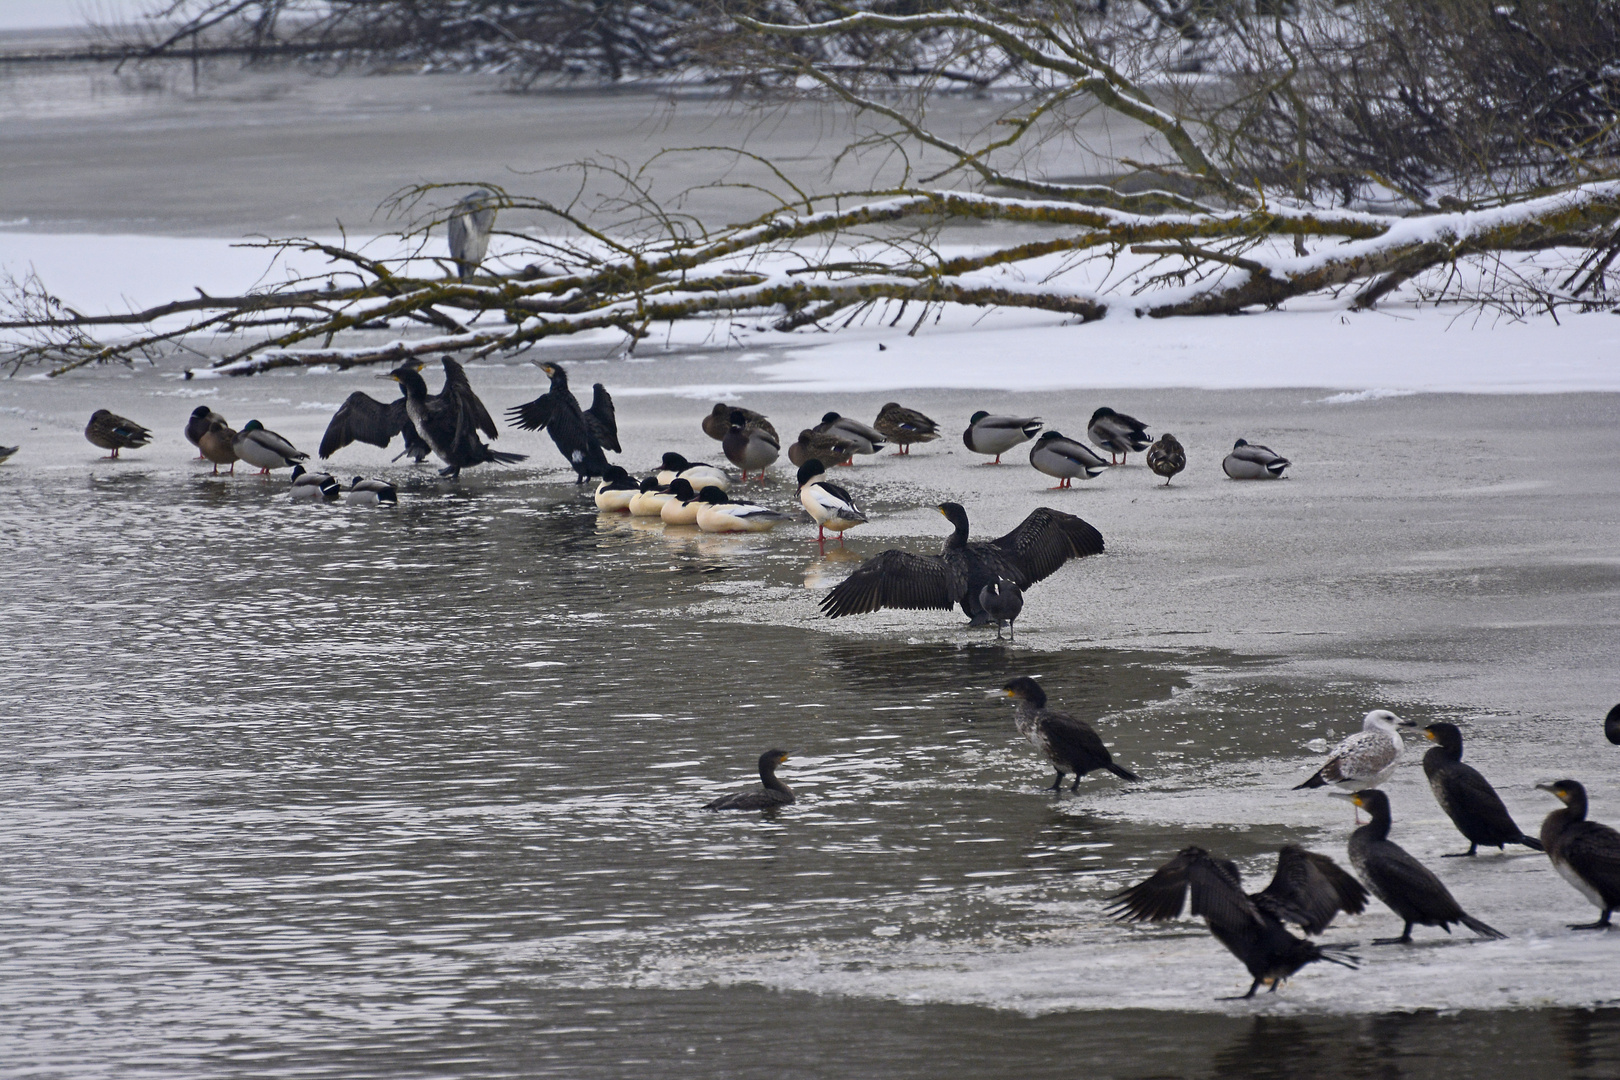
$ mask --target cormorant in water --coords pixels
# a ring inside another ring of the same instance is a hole
[[[390,403],[379,402],[362,391],[355,391],[349,395],[329,422],[318,449],[319,458],[328,459],[340,449],[357,441],[384,448],[388,447],[395,436],[403,435],[404,449],[393,460],[408,456],[418,464],[432,453],[432,448],[418,433],[409,417],[404,395]],[[448,374],[446,384],[440,396],[454,392]]]
[[[830,618],[873,612],[881,608],[946,609],[958,604],[976,627],[992,621],[978,600],[983,587],[1003,577],[1025,591],[1060,568],[1068,559],[1100,554],[1105,548],[1101,534],[1081,518],[1044,507],[1036,509],[1016,528],[996,540],[968,542],[969,522],[963,506],[950,501],[935,508],[956,527],[937,557],[890,549],[870,558],[821,600],[821,609]]]
[[[1562,780],[1551,784],[1537,785],[1539,789],[1548,791],[1565,804],[1565,808],[1551,812],[1541,826],[1541,841],[1555,869],[1601,911],[1600,919],[1590,924],[1570,924],[1571,929],[1608,929],[1614,908],[1620,905],[1620,832],[1603,824],[1587,820],[1588,802],[1584,787],[1574,780]]]
[[[1180,916],[1190,886],[1194,916],[1203,916],[1213,935],[1247,967],[1254,981],[1243,999],[1252,998],[1263,983],[1270,983],[1271,992],[1305,965],[1322,959],[1355,970],[1359,959],[1342,948],[1325,947],[1295,937],[1283,924],[1298,923],[1308,935],[1321,933],[1340,909],[1354,915],[1365,908],[1366,890],[1330,858],[1290,844],[1279,850],[1277,871],[1271,883],[1261,893],[1245,894],[1237,866],[1193,845],[1183,849],[1148,879],[1116,895],[1109,914],[1125,921],[1167,921]]]
[[[789,787],[775,776],[776,767],[788,760],[788,753],[773,748],[760,756],[758,765],[762,786],[716,799],[704,806],[705,810],[760,810],[791,804],[795,801],[794,793]]]
[[[568,386],[567,374],[561,365],[549,362],[538,365],[550,380],[550,389],[538,398],[507,410],[508,423],[529,430],[546,429],[554,442],[576,473],[576,483],[582,484],[587,478],[605,476],[608,465],[604,453],[604,445],[618,450],[615,412],[608,392],[598,383],[590,414],[583,411]]]
[[[398,381],[405,393],[407,414],[412,424],[446,466],[439,474],[452,477],[459,476],[460,469],[490,462],[508,464],[524,460],[526,455],[494,451],[478,438],[479,430],[493,438],[497,432],[493,421],[472,389],[460,364],[448,356],[442,358],[447,380],[441,394],[430,397],[417,363],[407,363],[381,377]]]
[[[1066,773],[1075,775],[1070,791],[1076,791],[1081,778],[1089,771],[1103,768],[1125,780],[1140,781],[1140,777],[1113,762],[1112,756],[1093,727],[1085,721],[1063,712],[1046,708],[1047,696],[1038,683],[1030,677],[1016,677],[1002,687],[1006,697],[1016,699],[1015,722],[1020,733],[1036,746],[1058,771],[1050,790],[1059,791]]]
[[[1448,854],[1442,857],[1474,856],[1479,844],[1502,849],[1506,843],[1518,843],[1539,851],[1543,846],[1538,840],[1523,833],[1514,822],[1502,801],[1488,781],[1470,766],[1462,762],[1463,743],[1461,733],[1455,724],[1440,722],[1424,728],[1426,737],[1438,744],[1426,752],[1421,764],[1437,801],[1471,845],[1466,852]]]
[[[1507,935],[1466,914],[1440,880],[1426,867],[1389,838],[1391,819],[1388,795],[1374,788],[1349,794],[1333,793],[1349,799],[1370,813],[1371,821],[1353,831],[1348,846],[1350,861],[1370,890],[1405,922],[1402,935],[1394,938],[1374,939],[1372,945],[1410,944],[1413,925],[1438,926],[1449,933],[1451,923],[1460,923],[1484,938],[1503,938]]]

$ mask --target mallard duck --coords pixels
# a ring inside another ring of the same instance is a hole
[[[1146,449],[1152,440],[1141,421],[1106,407],[1096,409],[1088,425],[1088,437],[1096,445],[1119,457],[1119,464],[1125,464],[1131,451],[1141,451]]]
[[[1480,843],[1502,850],[1507,843],[1518,843],[1539,851],[1543,844],[1519,830],[1495,790],[1481,774],[1462,761],[1463,742],[1460,730],[1453,724],[1441,722],[1428,725],[1424,730],[1426,737],[1438,744],[1426,752],[1422,765],[1435,799],[1471,845],[1466,852],[1448,854],[1442,857],[1473,857]]]
[[[937,423],[922,413],[891,402],[882,406],[873,426],[880,433],[897,446],[897,454],[908,455],[912,444],[932,441],[940,437]]]
[[[609,512],[628,511],[630,500],[641,491],[639,485],[621,466],[610,465],[603,479],[594,491],[594,501],[598,509]]]
[[[964,508],[950,501],[934,508],[955,526],[938,557],[890,549],[866,561],[821,600],[821,609],[829,618],[868,613],[882,608],[946,609],[959,605],[975,627],[989,624],[991,620],[978,601],[983,587],[1003,577],[1024,590],[1055,572],[1069,559],[1099,554],[1105,549],[1101,534],[1081,518],[1048,508],[1037,508],[1014,530],[995,540],[969,542],[969,522]]]
[[[742,410],[734,410],[730,415],[731,425],[721,444],[727,459],[742,470],[742,481],[747,482],[750,471],[758,471],[763,479],[764,469],[776,461],[781,453],[778,439],[772,429],[750,421]]]
[[[604,454],[604,447],[618,451],[616,416],[611,399],[604,387],[597,383],[591,414],[583,411],[568,386],[567,373],[560,364],[546,362],[538,365],[550,380],[550,389],[538,398],[507,410],[508,423],[527,430],[545,429],[559,450],[576,473],[576,483],[581,484],[589,477],[604,477],[609,466]]]
[[[837,532],[842,543],[845,530],[868,521],[867,515],[858,508],[849,492],[841,486],[827,481],[822,463],[815,459],[808,459],[798,472],[799,498],[801,504],[818,525],[818,543],[824,542],[824,530],[830,529]]]
[[[343,494],[340,482],[329,473],[308,471],[302,464],[294,464],[290,478],[289,497],[295,501],[335,501]]]
[[[135,449],[147,445],[151,439],[151,432],[135,422],[104,409],[98,409],[92,415],[85,429],[85,437],[95,446],[110,450],[109,459],[117,459],[121,449]]]
[[[398,505],[397,486],[384,481],[354,476],[344,495],[345,502],[360,505]]]
[[[1156,475],[1164,477],[1167,487],[1172,477],[1185,469],[1186,462],[1185,450],[1172,434],[1164,433],[1148,450],[1146,460],[1148,466]]]
[[[702,429],[705,434],[716,441],[724,441],[732,425],[731,414],[735,412],[743,414],[746,425],[752,425],[764,431],[780,444],[780,440],[775,429],[764,415],[754,411],[717,402],[701,424]]]
[[[288,440],[279,434],[264,428],[257,419],[248,422],[235,436],[234,447],[238,458],[260,469],[261,475],[268,475],[272,469],[289,468],[301,461],[307,460],[309,455],[300,451]]]
[[[1015,583],[1004,578],[1000,578],[979,590],[979,605],[996,628],[997,639],[1001,639],[1001,626],[1007,626],[1010,640],[1015,640],[1014,625],[1023,608],[1023,593]]]
[[[993,464],[1000,464],[999,456],[1013,447],[1033,438],[1043,425],[1043,421],[1037,417],[1019,417],[991,414],[982,410],[971,415],[969,427],[963,433],[963,444],[974,453],[994,456]]]
[[[216,420],[222,422],[226,419],[206,406],[198,406],[190,415],[184,429],[185,438],[195,446],[199,446],[198,460],[206,460],[200,449],[200,440]]]
[[[725,492],[715,487],[705,487],[698,493],[696,523],[701,530],[708,533],[751,532],[768,532],[781,522],[791,520],[790,516],[751,502],[730,500]]]
[[[407,400],[403,395],[390,403],[379,402],[363,392],[355,391],[348,396],[329,422],[318,449],[319,458],[328,459],[340,449],[357,441],[384,448],[389,446],[394,437],[402,435],[404,448],[393,460],[408,456],[418,464],[432,453],[432,448],[418,433],[407,412]],[[453,392],[452,384],[447,380],[445,392]]]
[[[1072,479],[1079,477],[1092,480],[1108,467],[1108,463],[1088,447],[1057,432],[1049,430],[1041,433],[1030,453],[1030,463],[1036,470],[1061,480],[1053,490],[1070,488]]]
[[[1115,895],[1108,914],[1125,921],[1166,921],[1180,917],[1190,887],[1193,913],[1202,914],[1213,936],[1246,966],[1254,981],[1242,999],[1252,998],[1262,984],[1269,983],[1271,992],[1307,964],[1323,960],[1356,970],[1360,959],[1341,947],[1322,946],[1296,937],[1284,925],[1295,922],[1308,934],[1321,934],[1340,910],[1352,915],[1364,911],[1367,894],[1361,884],[1328,857],[1291,844],[1279,849],[1276,874],[1264,891],[1246,895],[1237,866],[1196,846],[1186,847],[1144,881]]]
[[[1318,788],[1331,783],[1349,792],[1378,786],[1391,775],[1399,761],[1404,746],[1398,727],[1415,727],[1417,722],[1401,718],[1389,711],[1379,709],[1365,713],[1362,730],[1344,739],[1333,751],[1325,763],[1309,778],[1293,789]]]
[[[1222,469],[1230,478],[1239,480],[1274,479],[1282,477],[1284,470],[1292,463],[1267,447],[1250,443],[1240,438],[1235,443],[1232,451],[1223,459]]]
[[[1089,771],[1104,769],[1127,781],[1140,781],[1140,777],[1116,763],[1093,727],[1085,721],[1063,712],[1046,708],[1047,698],[1043,688],[1031,677],[1017,677],[1006,683],[1001,691],[1016,702],[1015,723],[1019,733],[1032,742],[1058,772],[1050,790],[1059,791],[1067,773],[1076,776],[1069,790],[1076,791],[1081,778]]]
[[[795,800],[792,790],[775,776],[775,770],[789,759],[789,755],[784,751],[772,749],[761,755],[758,764],[761,781],[761,787],[715,799],[704,806],[704,810],[762,810],[792,804]]]
[[[213,475],[217,475],[218,464],[227,464],[231,466],[230,472],[234,476],[234,464],[238,459],[235,449],[236,432],[228,426],[224,420],[216,420],[199,440],[198,446],[204,457],[213,463]]]
[[[1601,911],[1600,919],[1590,924],[1571,924],[1570,929],[1608,929],[1614,909],[1620,905],[1620,832],[1606,825],[1588,820],[1588,799],[1583,785],[1573,780],[1562,780],[1549,784],[1537,785],[1538,789],[1547,791],[1563,802],[1565,808],[1549,813],[1542,826],[1540,839],[1556,871]]]
[[[789,446],[787,453],[790,461],[795,467],[801,467],[810,460],[818,460],[826,466],[849,465],[857,448],[855,444],[842,436],[810,429],[805,429],[800,432],[797,442]]]
[[[676,452],[667,452],[662,455],[661,468],[657,475],[660,484],[669,485],[677,477],[686,479],[696,491],[707,487],[715,487],[723,491],[729,490],[730,478],[721,468],[705,462],[692,462]]]
[[[822,417],[822,421],[813,430],[845,440],[854,446],[854,452],[860,454],[877,454],[886,444],[883,434],[870,426],[851,418],[845,417],[836,412],[828,412]]]
[[[462,469],[485,463],[512,464],[526,459],[527,455],[494,451],[477,437],[480,430],[493,439],[497,430],[482,403],[473,391],[461,365],[447,355],[442,359],[446,380],[442,394],[430,397],[416,363],[403,365],[381,377],[397,381],[405,392],[407,414],[412,424],[446,466],[439,475],[455,478]]]
[[[1335,794],[1368,811],[1371,821],[1353,831],[1348,847],[1350,861],[1368,889],[1406,922],[1400,937],[1373,939],[1372,945],[1410,944],[1413,925],[1438,926],[1449,933],[1450,924],[1459,922],[1483,938],[1501,939],[1508,936],[1464,912],[1444,884],[1428,868],[1388,838],[1392,821],[1388,796],[1380,790],[1370,789]]]
[[[650,476],[641,480],[638,493],[632,497],[626,505],[632,517],[658,517],[664,503],[673,497],[669,487],[660,484],[656,477]]]
[[[698,514],[704,504],[690,482],[683,478],[677,477],[670,484],[670,497],[661,504],[659,515],[666,525],[692,526],[697,524]]]

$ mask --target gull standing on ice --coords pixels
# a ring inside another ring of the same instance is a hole
[[[1304,782],[1295,786],[1294,790],[1320,787],[1333,784],[1347,791],[1357,791],[1378,786],[1391,775],[1401,756],[1403,743],[1397,727],[1416,727],[1416,721],[1402,719],[1388,710],[1369,711],[1364,717],[1363,730],[1348,737],[1338,745],[1320,769]]]

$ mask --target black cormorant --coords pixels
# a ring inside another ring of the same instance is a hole
[[[1157,475],[1164,477],[1168,486],[1172,477],[1185,469],[1186,463],[1185,449],[1173,435],[1165,432],[1148,450],[1146,460],[1148,467]]]
[[[494,438],[497,430],[482,403],[473,392],[460,363],[447,356],[442,360],[447,380],[441,394],[430,397],[416,362],[405,364],[381,377],[396,380],[404,390],[408,417],[418,433],[446,465],[439,474],[451,477],[458,476],[461,469],[489,462],[508,464],[524,460],[526,455],[494,451],[478,438],[479,430]]]
[[[1369,812],[1371,821],[1353,831],[1348,846],[1349,859],[1369,889],[1405,922],[1402,936],[1374,940],[1371,944],[1410,944],[1413,925],[1438,926],[1448,932],[1452,923],[1460,923],[1481,936],[1488,938],[1506,938],[1505,934],[1466,914],[1440,880],[1426,867],[1402,848],[1388,839],[1391,825],[1390,805],[1386,793],[1375,789],[1367,789],[1343,796]]]
[[[1213,935],[1246,966],[1254,980],[1244,999],[1253,997],[1261,985],[1269,982],[1271,991],[1305,965],[1322,959],[1355,970],[1359,959],[1342,948],[1325,947],[1293,936],[1283,923],[1296,922],[1310,934],[1321,933],[1340,909],[1354,915],[1364,909],[1366,892],[1330,858],[1287,844],[1279,852],[1277,873],[1263,892],[1245,895],[1237,866],[1195,846],[1186,847],[1148,879],[1116,895],[1109,914],[1127,921],[1166,921],[1180,916],[1190,886],[1193,916],[1203,916]]]
[[[1502,801],[1488,781],[1472,767],[1462,762],[1463,742],[1460,730],[1455,724],[1440,722],[1425,727],[1425,736],[1438,744],[1426,752],[1421,764],[1437,801],[1471,845],[1466,852],[1448,854],[1442,857],[1474,856],[1480,843],[1501,850],[1508,843],[1522,844],[1536,850],[1543,850],[1540,842],[1522,832],[1514,822]]]
[[[1602,912],[1596,923],[1571,924],[1570,929],[1608,929],[1614,908],[1620,905],[1620,832],[1606,825],[1587,820],[1588,802],[1584,786],[1574,780],[1562,780],[1551,784],[1537,785],[1539,789],[1548,791],[1565,804],[1565,808],[1554,811],[1546,817],[1541,828],[1541,841],[1555,869]]]
[[[1094,444],[1119,456],[1121,465],[1127,461],[1129,452],[1146,450],[1152,441],[1143,423],[1135,418],[1106,407],[1096,409],[1088,425],[1088,436]]]
[[[897,454],[908,456],[911,444],[932,441],[939,437],[939,428],[937,423],[922,413],[890,401],[882,407],[872,426],[898,447]]]
[[[1070,559],[1098,554],[1105,550],[1101,533],[1079,517],[1043,507],[1032,511],[1016,529],[992,541],[969,541],[969,522],[963,506],[949,501],[935,508],[956,527],[937,557],[890,549],[866,561],[820,601],[821,610],[830,618],[873,612],[881,608],[947,609],[959,604],[975,626],[991,622],[978,600],[983,587],[1003,577],[1024,590],[1051,575]]]
[[[1015,640],[1014,624],[1023,607],[1023,593],[1016,584],[1004,578],[999,579],[983,587],[979,593],[979,604],[997,630],[997,639],[1001,637],[1000,628],[1007,625],[1009,638]]]
[[[791,804],[795,801],[793,790],[775,776],[776,767],[788,760],[788,753],[773,748],[760,756],[758,766],[762,784],[758,787],[716,799],[704,806],[704,810],[761,810]]]
[[[1033,743],[1051,763],[1058,773],[1049,790],[1059,791],[1066,774],[1072,773],[1076,776],[1069,790],[1076,791],[1081,778],[1089,771],[1104,769],[1125,780],[1140,781],[1140,777],[1113,762],[1111,754],[1091,724],[1066,713],[1046,708],[1047,696],[1035,679],[1017,676],[1002,687],[1005,695],[1016,700],[1015,721],[1018,731]]]
[[[323,459],[329,458],[340,449],[357,441],[384,448],[388,446],[395,436],[403,435],[404,449],[393,460],[408,456],[419,465],[433,450],[416,430],[409,417],[404,395],[390,403],[379,402],[362,391],[355,391],[349,395],[329,422],[318,449],[318,455]],[[447,380],[446,392],[451,388]]]
[[[606,406],[602,415],[593,414],[588,418],[569,388],[566,371],[558,364],[548,362],[538,365],[550,380],[550,389],[538,398],[507,410],[508,423],[529,430],[546,429],[557,447],[576,473],[576,483],[582,484],[587,478],[604,476],[608,465],[603,451],[604,445],[597,431],[610,435],[613,445],[617,447],[616,423],[610,399],[603,388],[592,408],[605,400]]]
[[[1608,713],[1605,720],[1605,733],[1608,740],[1613,744],[1620,745],[1620,704],[1616,704]]]

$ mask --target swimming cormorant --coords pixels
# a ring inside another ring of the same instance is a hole
[[[1322,767],[1303,783],[1295,786],[1294,790],[1321,787],[1331,783],[1347,791],[1355,791],[1380,785],[1392,773],[1399,760],[1404,744],[1397,730],[1399,726],[1416,727],[1416,721],[1403,719],[1386,710],[1372,710],[1365,714],[1362,731],[1347,737],[1336,747]]]
[[[1291,462],[1267,447],[1250,443],[1240,438],[1235,443],[1232,451],[1223,459],[1222,469],[1231,478],[1240,480],[1251,479],[1279,479]]]
[[[84,431],[85,437],[95,446],[110,450],[109,459],[117,459],[121,449],[133,449],[144,447],[151,439],[151,431],[133,421],[104,409],[98,409],[92,415]]]
[[[1402,936],[1372,940],[1373,945],[1410,944],[1413,925],[1438,926],[1449,933],[1451,923],[1460,923],[1484,938],[1504,938],[1508,936],[1465,913],[1436,875],[1402,848],[1388,839],[1392,818],[1387,794],[1374,788],[1347,794],[1335,793],[1369,812],[1370,822],[1357,828],[1350,837],[1348,850],[1350,861],[1370,891],[1405,921]]]
[[[1602,912],[1596,923],[1570,924],[1570,929],[1608,929],[1614,909],[1620,905],[1620,832],[1606,825],[1587,820],[1588,802],[1584,786],[1574,780],[1562,780],[1550,784],[1536,785],[1539,789],[1548,791],[1565,804],[1565,808],[1554,811],[1546,817],[1541,828],[1541,840],[1555,870]]]
[[[1474,856],[1479,844],[1502,849],[1506,843],[1518,843],[1539,851],[1543,846],[1538,840],[1523,833],[1514,822],[1502,801],[1488,781],[1477,771],[1462,761],[1463,743],[1461,732],[1454,724],[1439,722],[1425,727],[1425,736],[1437,744],[1426,752],[1421,764],[1437,802],[1471,844],[1466,852],[1448,854],[1442,857]]]
[[[1129,452],[1146,450],[1152,441],[1143,423],[1135,418],[1106,407],[1096,409],[1088,425],[1088,436],[1094,444],[1119,456],[1120,464],[1126,463]]]
[[[946,609],[959,604],[973,625],[987,625],[990,619],[980,604],[979,595],[984,586],[1004,577],[1025,591],[1060,568],[1069,559],[1098,554],[1105,550],[1101,533],[1079,517],[1043,507],[1032,511],[1019,526],[996,540],[969,542],[969,522],[963,506],[949,501],[935,508],[956,527],[937,557],[890,549],[866,561],[820,601],[821,610],[830,618],[873,612],[881,608]]]
[[[704,810],[761,810],[791,804],[795,801],[794,794],[789,787],[775,776],[776,767],[788,760],[788,753],[773,748],[760,756],[758,766],[762,783],[760,787],[715,799],[704,806]]]
[[[489,462],[508,464],[524,460],[526,455],[494,451],[478,438],[479,430],[494,438],[497,428],[467,380],[464,370],[458,362],[447,356],[442,360],[446,375],[445,387],[439,395],[430,397],[416,362],[407,363],[382,376],[399,382],[405,394],[407,414],[413,426],[446,465],[439,475],[457,477],[461,469]]]
[[[993,464],[1000,464],[999,457],[1013,447],[1034,438],[1044,423],[1039,417],[1020,417],[991,414],[982,410],[971,415],[969,425],[963,432],[963,443],[971,452],[994,457]]]
[[[1264,891],[1245,895],[1237,866],[1194,845],[1183,849],[1148,879],[1115,895],[1108,914],[1125,921],[1167,921],[1180,916],[1190,887],[1193,916],[1203,916],[1214,937],[1246,965],[1254,981],[1243,999],[1252,998],[1263,983],[1270,983],[1271,992],[1305,965],[1322,959],[1355,970],[1360,959],[1341,948],[1323,946],[1295,937],[1283,924],[1296,923],[1309,935],[1323,932],[1340,909],[1352,915],[1365,909],[1366,891],[1329,857],[1287,844],[1279,850],[1277,872]]]
[[[939,437],[939,428],[937,423],[922,413],[891,402],[882,407],[874,422],[873,427],[898,447],[897,454],[909,456],[911,444],[932,441]]]
[[[1172,477],[1185,469],[1186,463],[1185,450],[1172,434],[1165,433],[1149,448],[1146,459],[1147,464],[1152,472],[1165,478],[1167,487]]]
[[[1049,790],[1059,791],[1066,774],[1073,773],[1075,778],[1069,790],[1076,791],[1081,778],[1089,771],[1104,769],[1125,780],[1140,781],[1140,777],[1113,762],[1112,756],[1093,727],[1088,723],[1067,713],[1046,708],[1047,697],[1043,689],[1035,680],[1026,676],[1014,678],[1003,686],[1003,694],[1017,701],[1015,720],[1018,731],[1033,743],[1051,763],[1058,773]]]
[[[548,362],[538,365],[551,381],[548,392],[531,401],[511,408],[507,412],[508,423],[529,430],[545,429],[576,474],[576,483],[581,484],[589,477],[603,477],[608,467],[604,452],[604,445],[597,433],[610,434],[613,445],[617,446],[616,422],[610,399],[604,388],[593,403],[594,410],[604,399],[607,403],[603,414],[587,416],[568,387],[567,374],[560,364]]]

